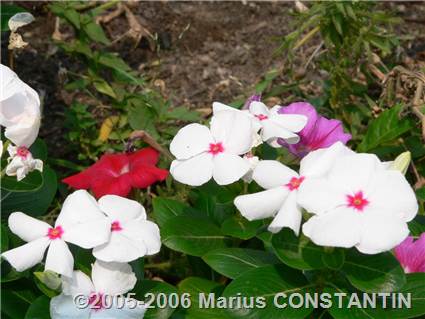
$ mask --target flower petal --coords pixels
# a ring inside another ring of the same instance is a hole
[[[252,114],[257,115],[264,115],[268,116],[270,112],[267,106],[263,103],[259,101],[252,101],[249,106],[249,110]]]
[[[362,222],[360,214],[350,209],[341,207],[329,213],[323,215],[311,217],[307,222],[303,224],[302,230],[304,235],[308,237],[316,244],[321,246],[340,247],[350,248],[359,243],[362,231]]]
[[[135,188],[146,188],[156,182],[165,180],[168,175],[168,171],[154,166],[150,166],[142,164],[136,164],[136,166],[131,169],[129,173],[131,180],[131,185]]]
[[[154,166],[157,164],[159,156],[159,152],[153,148],[151,147],[147,147],[139,150],[133,153],[128,154],[128,155],[130,166],[134,167],[136,165],[140,164],[145,165]]]
[[[298,177],[298,174],[293,170],[279,162],[274,160],[263,160],[258,163],[254,170],[253,174],[253,178],[262,188],[268,189],[282,186],[288,183],[292,177]]]
[[[261,135],[264,141],[268,142],[271,146],[276,147],[282,146],[277,142],[278,138],[282,139],[289,144],[294,144],[298,143],[300,139],[298,135],[292,132],[286,128],[282,126],[277,122],[273,119],[263,120],[263,129]]]
[[[308,119],[305,115],[295,114],[280,114],[278,113],[276,108],[275,107],[271,110],[272,116],[271,115],[271,120],[280,126],[287,129],[288,130],[295,133],[299,132],[306,126]]]
[[[192,186],[199,186],[209,181],[213,174],[213,166],[212,155],[208,153],[203,153],[189,159],[180,161],[179,160],[175,160],[171,163],[170,172],[176,181]]]
[[[207,127],[196,123],[192,123],[180,129],[171,142],[170,146],[170,150],[173,155],[179,160],[187,159],[197,155],[208,150],[209,148],[209,144],[214,142],[210,131]]]
[[[42,261],[46,249],[49,245],[50,241],[47,237],[42,237],[24,245],[10,250],[3,253],[1,256],[7,260],[11,265],[15,269],[20,272],[24,271],[34,266]]]
[[[77,271],[73,271],[72,277],[62,277],[62,290],[63,294],[69,295],[73,296],[81,294],[88,296],[95,291],[93,284],[89,276],[79,270],[75,270]]]
[[[145,255],[150,255],[158,253],[160,249],[161,245],[160,232],[158,226],[154,223],[150,221],[146,220],[138,219],[140,220],[130,222],[130,221],[123,225],[123,235],[127,237],[135,240],[140,242],[140,246],[146,247]]]
[[[109,240],[111,223],[106,217],[100,217],[102,218],[87,221],[80,223],[72,225],[72,227],[65,227],[62,237],[65,241],[74,244],[83,248],[88,249],[98,246],[105,243]]]
[[[406,222],[396,217],[390,217],[386,214],[382,214],[378,212],[367,211],[366,213],[361,215],[362,219],[362,225],[361,238],[358,245],[355,247],[361,252],[367,254],[375,254],[390,250],[399,244],[408,236],[409,232]]]
[[[114,195],[105,195],[99,199],[98,203],[101,210],[113,220],[116,220],[122,222],[134,219],[139,217],[145,219],[146,219],[146,212],[144,208],[141,204],[136,201]]]
[[[91,319],[142,319],[147,309],[145,304],[135,299],[131,298],[126,298],[118,297],[120,298],[115,298],[113,306],[107,309],[101,309],[103,310],[93,312],[90,318]]]
[[[213,116],[210,123],[212,136],[214,137],[216,143],[222,142],[224,147],[224,152],[234,154],[241,155],[246,153],[251,149],[253,142],[253,135],[255,131],[250,117],[242,112],[226,111],[221,111]]]
[[[90,315],[90,311],[91,311],[90,307],[86,307],[81,309],[77,307],[72,296],[65,295],[61,294],[51,299],[50,304],[50,315],[51,319],[87,319],[91,318]]]
[[[268,230],[273,233],[278,233],[283,227],[287,227],[293,230],[296,235],[298,236],[300,228],[302,217],[301,209],[297,203],[297,192],[290,192],[289,196],[285,200],[282,207],[274,218],[271,224],[269,225]]]
[[[45,270],[50,270],[62,275],[69,277],[72,277],[73,273],[74,260],[72,255],[67,245],[63,240],[59,239],[51,240],[51,242],[47,254],[45,265]]]
[[[8,224],[11,231],[25,241],[29,242],[41,237],[46,236],[48,232],[48,230],[51,226],[44,222],[35,218],[29,216],[21,212],[15,212],[10,215],[8,219]]]
[[[225,153],[221,153],[214,156],[213,161],[214,165],[213,172],[213,177],[216,182],[220,185],[227,185],[237,181],[245,175],[250,169],[250,165],[244,159],[237,155]]]
[[[107,263],[97,260],[92,267],[92,280],[97,292],[101,292],[108,295],[113,296],[125,293],[133,289],[137,281],[136,277],[131,268],[129,264],[123,263]]]
[[[242,195],[235,197],[234,203],[237,208],[244,217],[250,221],[255,220],[271,217],[281,208],[289,192],[288,188],[280,187],[279,187],[252,194]]]
[[[121,175],[116,177],[108,176],[104,176],[100,178],[93,180],[91,188],[97,199],[105,195],[111,194],[120,196],[125,197],[130,193],[132,187],[131,184],[131,178],[128,172],[127,174]],[[103,174],[100,171],[99,174]]]

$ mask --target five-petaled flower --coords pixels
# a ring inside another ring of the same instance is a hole
[[[12,232],[28,243],[5,252],[1,256],[7,260],[17,271],[24,271],[41,262],[46,249],[48,249],[45,265],[45,270],[50,270],[65,276],[72,276],[74,261],[73,257],[66,243],[71,243],[86,249],[89,249],[101,245],[108,241],[110,234],[110,224],[105,216],[98,207],[97,203],[93,197],[85,191],[81,190],[73,193],[66,198],[61,211],[53,227],[44,222],[19,212],[12,213],[9,217],[9,227]]]
[[[7,149],[9,154],[8,162],[5,173],[9,176],[16,176],[18,181],[22,181],[28,173],[34,170],[39,170],[41,173],[43,170],[43,162],[38,159],[34,159],[29,149],[24,146],[17,147],[10,144]]]
[[[425,233],[422,233],[420,237],[416,240],[413,239],[413,237],[409,236],[399,245],[394,249],[395,255],[398,260],[406,273],[425,272]]]
[[[5,137],[12,141],[15,145],[20,146],[30,147],[37,137],[40,125],[41,114],[40,107],[40,101],[37,92],[25,83],[10,69],[0,63],[0,76],[1,80],[0,95],[0,125],[5,127]]]
[[[284,227],[289,227],[298,235],[302,217],[301,208],[298,202],[298,190],[307,179],[325,175],[338,158],[353,153],[340,143],[335,143],[332,147],[315,151],[302,159],[300,166],[300,174],[299,174],[277,161],[270,160],[260,161],[254,170],[252,178],[262,187],[267,190],[260,192],[236,197],[234,203],[243,216],[249,220],[256,220],[271,217],[275,217],[268,228],[270,232],[276,233]]]
[[[284,107],[280,107],[278,111],[279,114],[300,114],[304,115],[308,118],[308,122],[302,130],[298,134],[300,138],[299,142],[295,144],[290,144],[281,139],[278,140],[279,144],[287,147],[291,153],[301,157],[306,155],[311,151],[322,148],[326,148],[339,141],[345,144],[351,139],[351,135],[344,132],[341,121],[334,119],[328,119],[318,114],[315,108],[311,104],[304,102],[296,102]]]
[[[146,220],[146,213],[144,207],[136,201],[113,195],[107,195],[100,198],[98,202],[100,208],[107,216],[109,223],[110,221],[111,235],[108,242],[93,249],[93,254],[96,258],[106,262],[129,262],[146,255],[151,255],[159,252],[161,244],[159,228],[156,224],[150,221]]]
[[[133,289],[136,283],[137,279],[130,266],[125,263],[107,263],[97,260],[92,266],[91,278],[81,271],[74,271],[71,278],[62,278],[62,284],[63,290],[61,294],[53,298],[50,303],[50,314],[52,319],[89,319],[93,318],[124,319],[138,319],[143,318],[146,308],[145,304],[137,300],[123,297],[124,294]]]
[[[406,238],[409,232],[407,222],[413,219],[419,209],[414,192],[402,173],[396,170],[388,169],[374,154],[353,154],[338,158],[338,159],[325,176],[305,180],[299,190],[298,199],[299,204],[309,212],[316,214],[303,224],[303,233],[318,245],[336,247],[356,247],[361,253],[372,254],[378,253],[392,249]]]
[[[252,123],[247,117],[236,112],[226,111],[222,111],[213,116],[211,121],[210,128],[199,124],[190,124],[180,129],[170,144],[170,151],[176,158],[171,165],[170,172],[176,180],[182,183],[194,186],[198,186],[204,184],[213,177],[216,182],[221,185],[229,184],[238,180],[246,174],[250,168],[250,164],[239,156],[246,153],[251,149],[252,143]]]
[[[132,188],[146,188],[156,182],[165,180],[168,175],[168,171],[155,166],[158,161],[159,153],[152,148],[148,147],[132,153],[105,154],[96,163],[85,170],[75,175],[63,179],[63,182],[76,189],[91,189],[97,198],[110,194],[126,197],[130,192]]]

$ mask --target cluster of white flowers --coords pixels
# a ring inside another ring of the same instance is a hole
[[[0,126],[5,127],[4,136],[15,145],[9,145],[7,149],[9,153],[8,164],[6,168],[6,174],[10,176],[17,176],[18,181],[22,180],[28,173],[34,170],[42,171],[43,165],[41,160],[34,159],[29,149],[36,139],[39,131],[41,115],[40,104],[38,93],[25,83],[10,69],[0,63],[0,76],[1,80],[0,97]]]
[[[170,148],[172,154],[176,157],[171,166],[171,173],[176,180],[192,186],[199,186],[213,178],[219,185],[226,185],[242,179],[248,182],[252,179],[265,190],[257,193],[242,195],[235,198],[234,203],[243,216],[249,220],[273,218],[268,230],[274,233],[278,232],[284,227],[290,228],[298,235],[301,227],[303,216],[303,209],[313,215],[302,225],[302,233],[318,245],[336,247],[355,247],[360,251],[367,254],[374,254],[392,249],[406,238],[409,232],[407,222],[411,221],[417,213],[418,205],[414,192],[403,174],[387,162],[381,162],[374,154],[360,154],[353,151],[340,142],[311,152],[301,160],[299,173],[275,160],[260,161],[253,155],[252,148],[264,141],[275,147],[278,137],[289,144],[297,143],[299,139],[296,133],[301,131],[308,120],[304,115],[290,114],[279,114],[277,105],[269,110],[263,103],[255,101],[250,103],[249,110],[237,110],[231,107],[217,102],[212,105],[214,113],[209,128],[198,124],[190,124],[180,130],[172,141]]]
[[[90,318],[90,310],[97,305],[91,303],[87,310],[78,310],[73,302],[72,296],[78,293],[83,294],[95,292],[112,295],[126,292],[134,287],[135,280],[134,275],[127,263],[147,255],[155,254],[160,250],[161,242],[159,229],[156,224],[146,219],[146,213],[144,207],[135,201],[114,195],[105,195],[97,201],[85,190],[78,190],[67,197],[53,227],[42,221],[19,212],[12,213],[9,217],[9,229],[27,243],[21,246],[2,253],[2,257],[6,259],[16,270],[22,272],[41,262],[47,249],[45,269],[62,275],[63,285],[63,293],[52,300],[51,309],[53,319],[67,318]],[[97,259],[92,272],[93,284],[89,284],[89,280],[81,271],[73,271],[74,265],[74,260],[67,243],[73,244],[86,249],[93,249],[93,254]],[[124,318],[140,318],[140,312],[145,310],[139,307],[128,311],[135,314]],[[105,318],[120,318],[111,316],[114,308],[100,309],[104,311]],[[123,316],[127,312],[121,309]]]

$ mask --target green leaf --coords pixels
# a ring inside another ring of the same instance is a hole
[[[1,251],[3,252],[7,250],[9,246],[9,242],[8,229],[5,225],[1,224],[1,235],[0,233],[1,241]]]
[[[417,198],[421,200],[425,200],[425,187],[423,187],[421,188],[416,190],[416,194]]]
[[[25,318],[26,319],[50,319],[50,300],[48,297],[44,296],[40,296],[32,302],[26,313]]]
[[[425,233],[425,216],[421,215],[417,215],[412,221],[408,223],[408,226],[412,236],[414,236],[418,237],[423,233]]]
[[[361,143],[359,144],[358,149],[359,152],[366,152],[375,148],[382,144],[390,142],[394,140],[404,133],[411,129],[411,125],[409,121],[405,119],[400,119],[399,116],[402,108],[401,104],[397,104],[390,109],[383,112],[377,119],[373,120],[368,125],[368,129]]]
[[[91,17],[84,17],[84,23],[82,26],[82,28],[89,38],[94,41],[107,45],[111,44],[109,40],[106,36],[101,26],[94,21]]]
[[[2,2],[1,6],[1,10],[0,29],[1,32],[10,30],[9,29],[8,24],[9,19],[17,13],[22,12],[28,12],[23,8],[16,5],[3,4]]]
[[[115,99],[117,98],[117,96],[115,92],[111,86],[105,81],[100,79],[97,79],[93,81],[93,84],[97,91],[104,94],[109,96]]]
[[[67,19],[76,29],[80,29],[80,15],[75,9],[71,8],[66,8],[63,13],[63,17]]]
[[[331,252],[325,251],[322,255],[322,260],[324,265],[329,268],[335,270],[339,270],[343,265],[345,261],[345,252],[343,249],[339,248],[334,248]]]
[[[251,319],[258,319],[301,318],[305,318],[314,310],[311,308],[296,308],[288,307],[281,309],[274,304],[275,295],[279,293],[282,294],[299,293],[303,295],[309,291],[313,284],[308,283],[302,273],[282,265],[271,265],[253,269],[243,274],[239,277],[233,280],[226,288],[223,293],[223,296],[228,298],[238,296],[245,297],[249,300],[250,297],[254,297],[254,301],[257,306],[249,309],[238,308],[228,309],[228,312],[238,318]],[[278,305],[288,301],[287,298],[279,298],[279,295],[276,299]],[[262,310],[260,307],[264,302],[266,305]]]
[[[228,218],[222,223],[221,228],[222,232],[227,235],[245,240],[249,239],[256,236],[259,229],[263,226],[263,222],[260,220],[253,221],[249,221],[243,217],[239,214],[237,214]]]
[[[182,106],[178,107],[171,108],[166,114],[166,117],[169,119],[192,122],[199,121],[201,117],[201,114],[195,110],[192,110],[186,107]]]
[[[14,291],[2,288],[1,299],[1,310],[2,314],[7,316],[12,319],[20,319],[25,318],[25,314],[32,300],[28,301],[26,297],[22,298],[20,297],[22,293],[21,291]],[[25,294],[22,295],[25,296]]]
[[[152,309],[148,309],[143,318],[146,319],[168,319],[175,310],[175,309],[169,306],[171,305],[167,302],[166,306],[162,308],[158,307],[161,303],[159,299],[163,299],[164,295],[166,299],[172,294],[177,294],[177,289],[173,286],[164,282],[157,281],[153,280],[139,280],[136,285],[133,291],[135,292],[138,300],[147,302],[151,301],[153,296]]]
[[[43,185],[43,174],[38,171],[33,171],[28,174],[25,178],[18,182],[16,176],[6,176],[2,177],[1,182],[1,187],[3,191],[16,193],[21,192],[33,192],[39,190]]]
[[[206,218],[187,216],[182,215],[169,219],[162,227],[161,232],[162,242],[168,247],[174,250],[196,256],[201,256],[209,251],[214,249],[226,247],[226,238],[218,227]]]
[[[396,258],[390,253],[384,253],[373,255],[367,255],[359,253],[356,249],[352,249],[347,252],[345,263],[342,270],[346,275],[351,284],[358,289],[367,292],[392,292],[398,290],[405,284],[406,280],[404,272]]]
[[[308,270],[321,268],[325,267],[322,260],[323,249],[313,244],[305,238],[295,236],[292,230],[285,228],[277,234],[273,235],[272,240],[272,246],[277,256],[286,264],[291,267],[303,270]]]
[[[202,257],[205,262],[213,269],[219,273],[229,278],[233,279],[252,269],[273,264],[278,264],[279,260],[272,254],[259,250],[240,248],[224,248],[211,251]]]
[[[189,214],[200,215],[197,211],[183,203],[175,200],[159,197],[154,198],[152,203],[153,205],[153,213],[156,221],[161,227],[170,219],[179,215],[185,214]]]
[[[53,199],[57,189],[57,178],[55,173],[53,170],[46,166],[43,171],[43,184],[41,188],[31,192],[12,192],[3,190],[1,194],[1,205],[3,218],[13,212],[20,211],[33,216],[39,216],[45,213]]]
[[[155,138],[160,137],[156,129],[155,124],[157,119],[157,115],[154,109],[148,105],[145,101],[139,99],[137,100],[133,99],[131,105],[129,109],[128,117],[130,126],[134,130],[145,130],[149,133]]]

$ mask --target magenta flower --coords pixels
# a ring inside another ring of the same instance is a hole
[[[246,110],[249,109],[250,104],[253,102],[258,101],[256,102],[261,102],[261,94],[257,94],[259,95],[253,95],[248,98],[244,104],[242,108],[242,109]]]
[[[278,143],[288,148],[291,153],[298,156],[303,157],[311,151],[322,148],[326,148],[334,144],[335,142],[340,141],[345,144],[351,139],[351,135],[344,132],[341,121],[334,119],[328,119],[318,114],[315,108],[311,104],[304,102],[296,102],[284,107],[281,107],[278,112],[282,114],[301,114],[308,117],[308,121],[304,129],[297,133],[300,137],[300,143],[289,145],[282,140],[278,140]]]
[[[414,242],[413,237],[409,236],[400,244],[395,248],[395,255],[398,260],[406,273],[425,272],[425,233],[422,233],[420,237]]]

